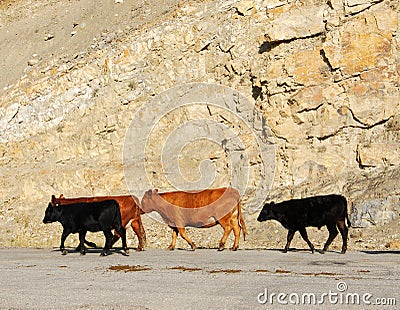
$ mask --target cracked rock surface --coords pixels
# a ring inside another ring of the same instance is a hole
[[[399,2],[391,0],[326,1],[318,0],[300,2],[288,0],[266,1],[180,1],[176,0],[107,2],[43,0],[39,1],[7,0],[0,3],[0,246],[53,246],[59,243],[59,227],[40,223],[52,194],[70,197],[128,193],[121,161],[125,135],[133,115],[143,105],[172,87],[193,82],[211,83],[232,88],[244,95],[261,113],[269,130],[268,143],[274,146],[273,174],[263,174],[260,160],[250,160],[249,167],[256,173],[250,174],[249,183],[254,189],[262,178],[271,178],[270,190],[265,190],[265,199],[278,201],[315,195],[338,193],[347,197],[354,228],[349,247],[389,249],[399,247],[399,240],[400,154],[400,71]],[[207,115],[214,121],[236,129],[242,141],[250,141],[251,135],[244,130],[235,113],[193,107],[175,111],[156,127],[161,131],[148,144],[148,164],[153,185],[161,190],[170,190],[171,186],[162,175],[162,167],[157,156],[160,151],[160,137],[168,137],[169,127]],[[231,167],[240,164],[239,158],[229,162],[229,154],[220,146],[202,141],[183,149],[180,167],[189,180],[196,180],[203,159],[213,162],[204,172],[218,171],[215,186],[223,186]],[[243,247],[280,247],[286,232],[274,223],[268,225],[256,223],[256,214],[246,206],[248,197],[243,197],[243,209],[250,235]],[[150,247],[166,247],[171,233],[162,225],[145,215]],[[216,246],[222,230],[189,230],[198,246]],[[314,240],[322,244],[327,235],[315,230]],[[141,189],[133,192],[140,198],[143,193]],[[243,148],[253,157],[253,148]]]

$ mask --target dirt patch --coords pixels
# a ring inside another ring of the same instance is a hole
[[[299,275],[314,276],[343,276],[343,274],[332,273],[328,272],[321,272],[317,273],[298,273]]]
[[[223,273],[227,274],[238,273],[242,272],[242,270],[236,269],[222,269],[218,270],[211,270],[207,272],[211,274],[218,273]]]
[[[152,269],[146,266],[136,265],[117,265],[115,266],[111,266],[107,269],[114,271],[115,271],[134,272],[151,270]]]
[[[16,267],[18,268],[33,268],[37,266],[35,265],[23,265],[21,266]]]
[[[343,276],[343,274],[332,273],[328,272],[309,273],[300,273],[294,272],[287,270],[280,269],[276,269],[275,272],[275,273],[280,274],[291,274],[307,276]],[[251,272],[262,273],[271,273],[271,271],[264,269],[258,269]]]
[[[396,240],[388,242],[385,244],[385,248],[388,249],[400,249],[400,242]]]
[[[10,4],[14,2],[13,0],[0,0],[0,9],[2,9],[6,7]]]
[[[203,269],[199,268],[189,267],[179,266],[175,266],[177,267],[171,267],[166,269],[173,270],[187,271],[190,272],[196,271],[200,271]]]
[[[283,274],[291,273],[293,272],[286,270],[278,269],[274,272],[276,273]]]

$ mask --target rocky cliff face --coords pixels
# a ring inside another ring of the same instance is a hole
[[[0,201],[1,245],[57,245],[59,237],[48,237],[56,229],[39,224],[51,194],[74,196],[134,193],[140,197],[145,189],[142,180],[134,178],[137,170],[129,170],[129,181],[125,179],[127,163],[123,161],[126,133],[133,129],[145,151],[145,156],[137,158],[146,168],[146,176],[151,184],[161,190],[172,190],[174,183],[163,170],[173,159],[189,184],[204,176],[213,174],[203,185],[222,186],[243,175],[240,167],[247,167],[243,206],[250,231],[260,232],[253,214],[257,207],[250,207],[250,197],[260,193],[268,200],[283,200],[327,193],[341,193],[349,199],[353,226],[365,227],[384,224],[399,217],[400,109],[400,71],[399,2],[390,0],[270,1],[184,1],[156,19],[116,32],[103,32],[90,46],[69,58],[45,59],[30,64],[26,74],[0,92],[0,164],[1,176]],[[203,103],[200,94],[184,101],[161,113],[156,108],[184,97],[180,92],[192,93],[188,83],[206,83]],[[165,233],[165,227],[148,220],[146,227],[152,239]],[[131,122],[147,105],[153,105],[157,117],[140,116],[139,127]],[[162,152],[174,143],[181,146],[179,156],[162,158]],[[166,143],[173,132],[189,122],[191,131],[182,131],[170,144]],[[243,102],[256,107],[253,117],[241,106]],[[213,97],[234,99],[223,108]],[[227,147],[221,141],[234,141],[235,136],[241,142]],[[267,156],[263,157],[260,145],[267,145]],[[265,239],[256,240],[248,246],[264,244]],[[193,132],[196,141],[182,139]],[[144,124],[151,127],[151,134],[145,135]],[[136,144],[129,140],[132,153]],[[232,89],[230,96],[221,89]],[[213,126],[221,128],[221,132],[212,130]]]

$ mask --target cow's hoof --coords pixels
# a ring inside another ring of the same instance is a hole
[[[238,249],[239,248],[234,246],[229,249],[232,251],[237,251]]]
[[[136,250],[137,252],[144,251],[144,248],[142,247],[137,247]]]
[[[318,252],[320,252],[320,254],[325,254],[326,252],[326,250],[322,250]]]
[[[175,248],[170,246],[166,249],[169,251],[173,251],[174,249]]]
[[[87,252],[80,252],[80,256],[81,254],[82,256],[87,254],[85,253]]]
[[[64,248],[62,251],[61,249],[61,254],[64,255],[68,254],[67,253],[67,252]]]
[[[282,253],[283,251],[283,253],[287,253],[288,250],[287,249],[283,249]]]
[[[221,245],[218,249],[218,251],[223,251],[225,248],[222,246]]]
[[[342,249],[341,254],[345,254],[346,253],[345,249],[344,252]]]
[[[110,250],[109,249],[105,250],[103,249],[100,255],[101,256],[108,256],[110,254]]]
[[[125,256],[129,256],[129,251],[121,250],[121,254]]]

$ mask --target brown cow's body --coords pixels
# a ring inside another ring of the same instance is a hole
[[[219,250],[223,250],[227,239],[233,229],[235,238],[232,250],[237,250],[239,243],[240,232],[241,228],[245,239],[246,229],[241,211],[240,196],[238,191],[232,188],[221,188],[217,189],[209,189],[201,191],[193,191],[187,192],[181,191],[160,193],[156,190],[149,190],[143,196],[141,205],[144,212],[148,213],[154,211],[158,212],[168,226],[172,227],[172,242],[168,249],[174,250],[178,233],[187,241],[194,251],[196,245],[190,240],[186,234],[185,227],[189,226],[203,228],[211,227],[220,224],[224,230],[224,234],[219,244]]]
[[[57,199],[53,194],[51,202],[52,206],[59,205],[63,205],[77,203],[99,202],[112,199],[118,203],[120,210],[122,222],[123,227],[126,227],[131,220],[131,226],[133,230],[137,236],[139,244],[136,251],[143,251],[146,241],[146,236],[145,231],[143,227],[140,214],[141,214],[140,204],[138,198],[132,195],[116,196],[108,196],[88,197],[70,198],[66,198],[62,195]],[[118,240],[120,236],[114,231],[114,237],[112,243],[113,244]]]

